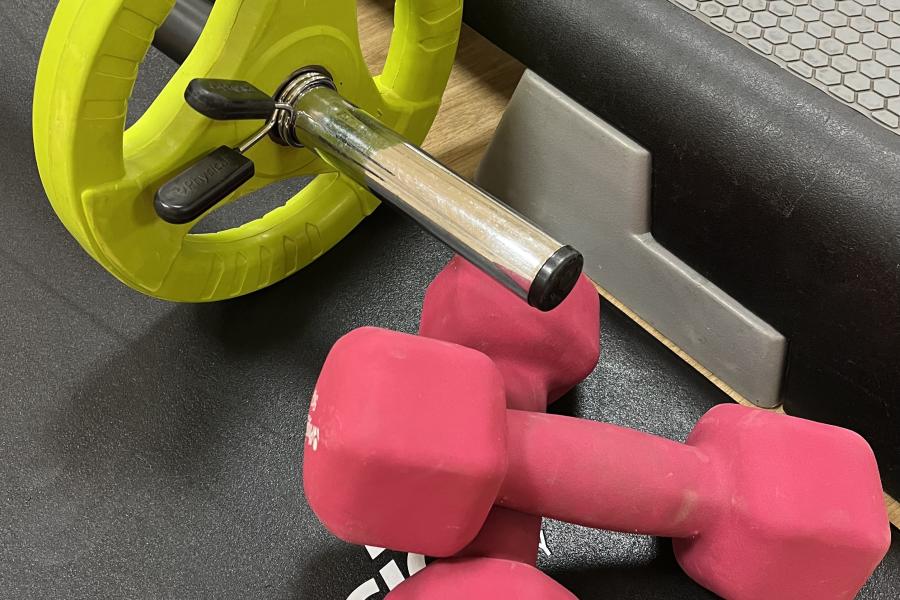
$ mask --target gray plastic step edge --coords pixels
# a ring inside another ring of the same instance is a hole
[[[519,83],[475,178],[479,184],[562,241],[579,249],[585,255],[585,271],[591,278],[746,399],[762,407],[778,407],[787,346],[785,337],[659,244],[651,234],[650,196],[652,171],[651,153],[529,70]]]

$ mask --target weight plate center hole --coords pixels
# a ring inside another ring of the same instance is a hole
[[[271,184],[241,197],[205,216],[195,224],[190,233],[195,234],[209,234],[236,228],[255,220],[282,206],[311,182],[315,177],[300,177],[285,180]]]
[[[379,75],[383,70],[386,61],[390,39],[393,29],[393,15],[395,2],[391,0],[376,0],[371,2],[357,2],[357,11],[359,38],[363,56],[369,71],[373,77]]]
[[[152,103],[160,94],[178,70],[179,65],[152,46],[145,59],[139,68],[138,74],[133,91],[128,103],[128,110],[126,122],[126,127],[131,127],[145,113]]]

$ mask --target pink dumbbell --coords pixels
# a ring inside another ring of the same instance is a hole
[[[544,412],[548,404],[557,400],[591,373],[599,360],[600,328],[599,295],[589,279],[582,276],[568,297],[553,311],[541,312],[523,303],[515,296],[460,257],[455,257],[430,285],[425,297],[419,332],[421,336],[447,341],[478,350],[490,357],[498,367],[505,381],[507,400],[511,408]]]
[[[520,562],[491,558],[461,558],[437,561],[401,584],[388,595],[389,600],[510,600],[578,600],[575,596],[542,572],[529,565]]]
[[[583,275],[568,297],[554,311],[542,312],[530,307],[461,257],[455,257],[429,286],[424,300],[419,335],[478,349],[493,360],[503,377],[508,408],[545,412],[548,405],[570,390],[592,372],[598,362],[600,347],[600,316],[599,295],[589,280]],[[535,564],[541,517],[494,507],[474,541],[457,555],[503,558]]]
[[[478,349],[495,361],[505,381],[507,408],[545,412],[548,403],[553,402],[590,374],[599,360],[599,296],[588,278],[582,277],[565,301],[551,312],[534,310],[459,256],[455,257],[430,285],[425,297],[419,335]],[[480,557],[477,561],[456,559],[435,561],[388,596],[392,600],[407,598],[464,598],[492,600],[503,597],[573,599],[571,593],[535,568],[541,517],[494,506],[476,538],[455,556]]]
[[[338,340],[325,362],[311,410],[304,464],[304,484],[311,507],[331,531],[346,541],[446,557],[465,547],[477,534],[493,504],[598,528],[674,537],[677,560],[695,581],[724,597],[739,600],[785,599],[852,599],[887,551],[891,537],[874,456],[863,439],[848,430],[736,405],[716,406],[701,419],[685,444],[610,425],[566,417],[506,409],[503,377],[485,354],[455,344],[365,327]]]

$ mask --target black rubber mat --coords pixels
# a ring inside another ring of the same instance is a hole
[[[79,598],[249,598],[344,599],[370,579],[384,592],[388,591],[378,571],[394,560],[406,574],[407,556],[394,553],[376,554],[335,540],[319,524],[307,506],[301,488],[302,448],[308,399],[325,354],[336,339],[356,326],[375,325],[415,332],[425,287],[451,254],[405,219],[383,208],[325,257],[285,282],[246,298],[210,305],[175,305],[148,299],[124,287],[91,261],[56,219],[38,181],[30,141],[30,96],[39,48],[54,2],[22,1],[0,3],[0,113],[4,129],[0,142],[0,410],[0,598],[28,599]],[[559,412],[616,422],[682,440],[703,412],[726,397],[611,306],[603,304],[601,364],[586,383],[555,406]],[[545,522],[546,551],[540,552],[540,565],[582,598],[685,599],[713,598],[680,573],[667,541]],[[884,600],[900,596],[900,541],[895,534],[893,549],[861,597]],[[137,104],[144,104],[167,67],[157,56],[144,71]]]

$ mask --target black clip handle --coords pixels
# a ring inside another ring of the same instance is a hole
[[[170,224],[186,224],[197,219],[239,188],[255,175],[254,163],[241,153],[261,138],[258,134],[239,149],[222,146],[196,162],[159,188],[156,194],[154,206],[159,217]],[[185,99],[194,110],[211,119],[218,120],[266,120],[271,128],[271,119],[276,109],[276,103],[274,99],[246,81],[218,79],[193,79],[185,90]]]
[[[185,224],[197,219],[252,178],[256,172],[253,162],[236,150],[226,146],[222,146],[195,163],[166,183],[158,190],[155,199],[155,210],[159,217],[170,224]]]
[[[192,108],[210,119],[219,120],[268,120],[275,111],[276,104],[274,99],[248,82],[244,81],[219,79],[193,79],[185,90],[185,99]]]

